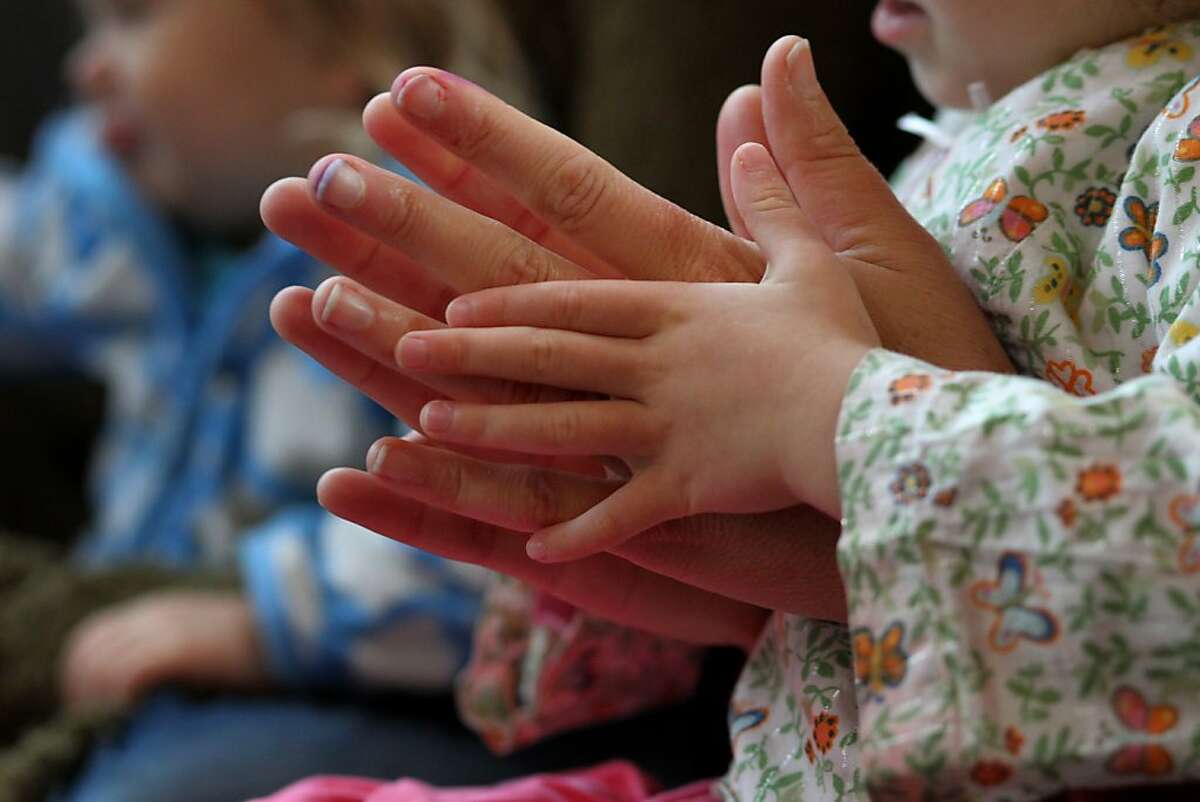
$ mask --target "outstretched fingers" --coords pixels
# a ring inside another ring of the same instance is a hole
[[[374,476],[342,468],[325,475],[317,488],[322,505],[338,516],[415,547],[449,559],[475,564],[512,576],[595,615],[623,624],[702,644],[726,644],[750,648],[767,616],[764,610],[646,571],[607,553],[564,565],[544,565],[528,559],[523,535],[432,508],[404,496]]]
[[[474,181],[472,170],[487,177],[491,183],[515,197],[531,216],[626,277],[644,279],[715,280],[758,280],[762,262],[749,244],[692,215],[641,186],[574,141],[512,108],[478,87],[443,71],[421,66],[402,73],[393,87],[394,114],[459,159],[462,165],[443,163],[440,171],[447,181]],[[402,162],[406,162],[406,149],[386,132],[399,129],[378,106],[368,116],[368,131]],[[518,221],[507,221],[543,241]],[[443,182],[426,175],[433,187]]]
[[[552,563],[576,560],[617,547],[629,539],[666,521],[680,517],[686,512],[675,500],[679,494],[679,482],[673,479],[664,471],[652,468],[637,476],[604,500],[576,518],[534,534],[526,545],[529,556],[538,561]]]

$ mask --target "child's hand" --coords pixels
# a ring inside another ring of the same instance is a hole
[[[260,651],[252,612],[246,601],[237,593],[176,592],[152,594],[95,613],[77,626],[66,643],[61,669],[61,693],[67,705],[78,709],[126,705],[153,688],[167,683],[182,683],[211,688],[253,688],[267,683],[264,659]]]
[[[435,401],[420,416],[424,432],[441,441],[479,447],[557,455],[613,454],[626,460],[635,473],[630,482],[580,517],[534,535],[527,546],[532,557],[548,561],[570,560],[609,548],[665,520],[709,512],[760,512],[806,502],[836,518],[840,515],[833,441],[845,384],[861,357],[880,342],[846,266],[808,222],[766,148],[750,143],[734,154],[734,196],[744,221],[768,258],[768,272],[761,284],[653,284],[618,281],[558,282],[528,287],[489,290],[454,302],[446,312],[451,325],[533,327],[411,333],[401,340],[396,357],[409,370],[487,376],[597,393],[612,399],[500,406]]]

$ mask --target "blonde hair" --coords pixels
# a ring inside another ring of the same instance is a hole
[[[537,115],[541,108],[533,77],[512,29],[496,0],[269,0],[283,22],[321,54],[344,61],[358,70],[369,96],[389,89],[395,77],[409,66],[426,65],[446,69],[475,82],[525,112]],[[313,110],[306,123],[311,127],[328,129],[333,113],[327,110]],[[352,134],[342,130],[340,140]],[[315,115],[323,119],[314,125]]]

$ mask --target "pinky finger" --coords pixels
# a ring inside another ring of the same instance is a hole
[[[530,558],[540,562],[553,563],[575,560],[614,548],[633,537],[666,521],[679,516],[673,511],[672,497],[675,491],[671,484],[658,474],[649,472],[636,477],[604,500],[574,519],[534,534],[527,542],[527,552]]]

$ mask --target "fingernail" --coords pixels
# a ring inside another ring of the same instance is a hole
[[[475,304],[472,299],[461,297],[452,301],[446,308],[445,315],[447,324],[451,326],[461,326],[468,325],[472,319],[475,309]]]
[[[401,339],[397,353],[399,365],[404,368],[418,370],[426,368],[431,364],[431,353],[428,341],[418,335],[409,334]]]
[[[811,48],[810,43],[801,37],[788,53],[786,60],[788,67],[788,75],[789,83],[795,88],[806,87],[810,82]]]
[[[375,319],[375,311],[363,296],[344,284],[338,283],[330,292],[322,310],[322,321],[336,328],[353,332],[363,331],[371,326]]]
[[[383,469],[383,465],[387,458],[389,449],[384,441],[376,441],[370,448],[367,454],[366,462],[367,471],[372,474],[378,475],[382,474]]]
[[[342,209],[353,209],[362,203],[366,194],[366,185],[362,175],[344,159],[338,158],[328,165],[317,180],[315,194],[318,200],[331,206]]]
[[[749,143],[739,148],[736,152],[737,163],[743,170],[749,173],[758,173],[767,172],[773,164],[772,158],[768,150],[762,145],[758,143]]]
[[[434,401],[425,405],[421,413],[421,427],[428,433],[447,432],[452,428],[454,420],[454,410],[452,405],[441,401]]]
[[[446,93],[444,88],[428,75],[421,74],[414,77],[399,88],[395,100],[396,104],[402,111],[422,119],[432,119],[439,115],[445,103]]]
[[[400,451],[396,451],[385,445],[381,445],[375,455],[375,459],[371,463],[370,472],[374,475],[399,482],[412,483],[417,481],[424,475],[420,464],[410,456]]]
[[[527,542],[526,552],[529,558],[538,562],[545,562],[548,555],[548,549],[544,543],[532,539]]]

